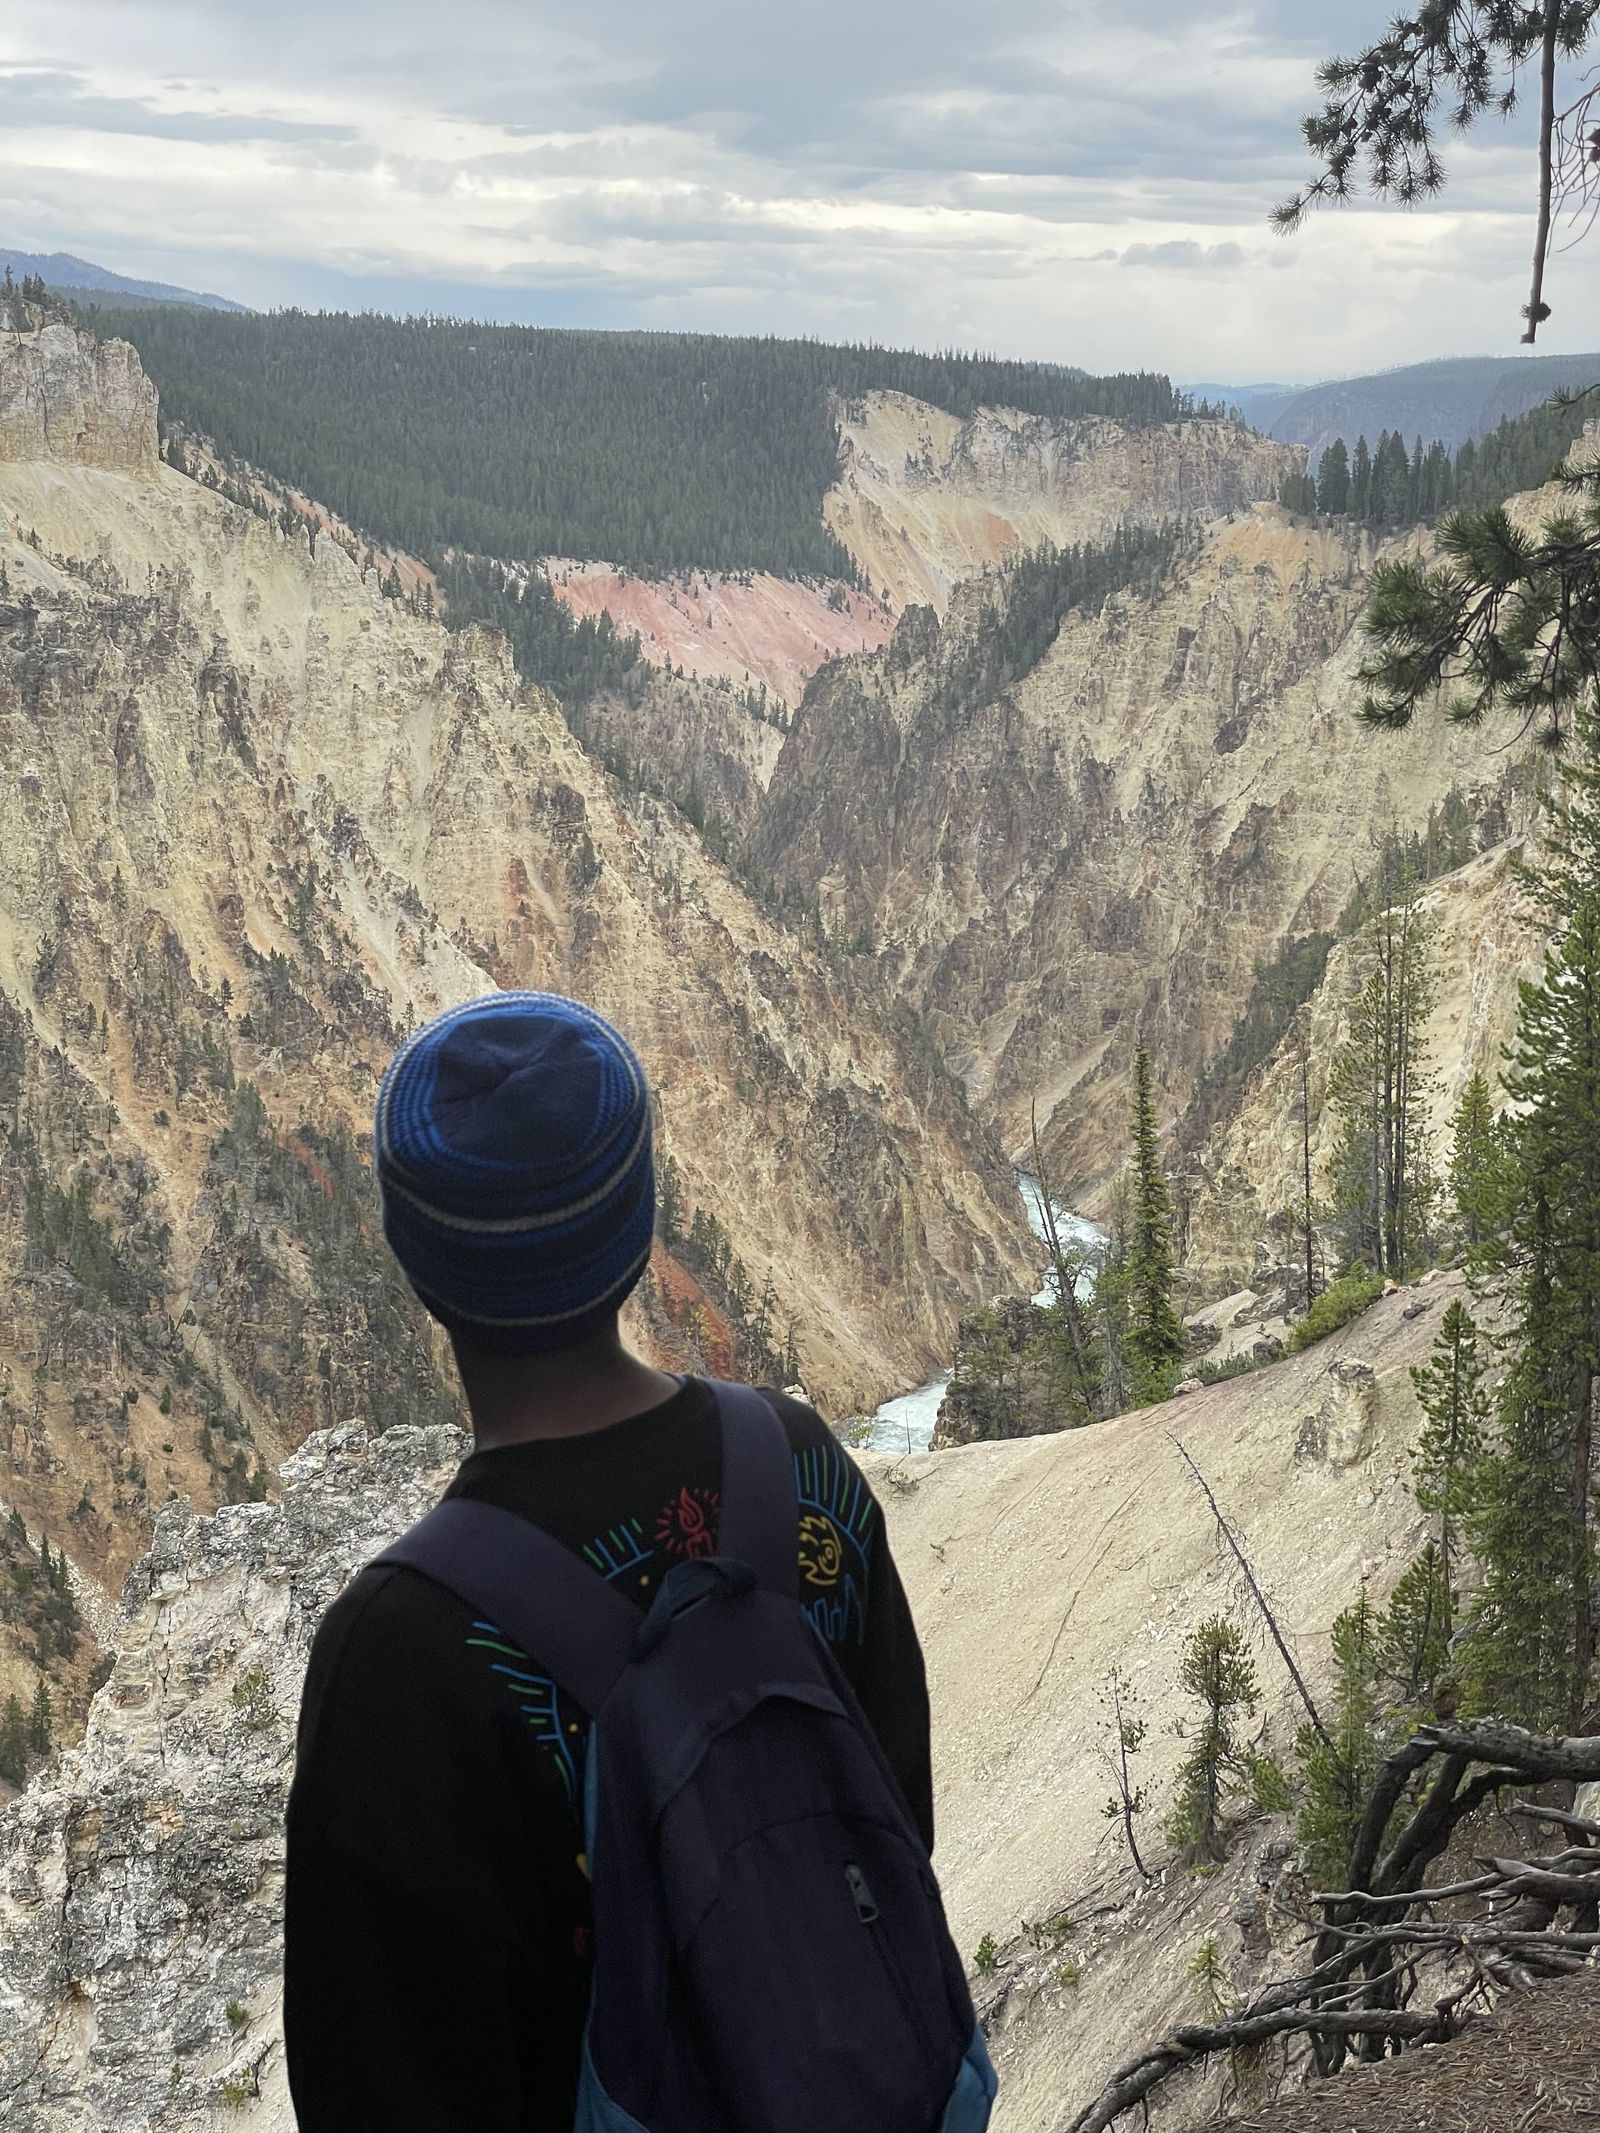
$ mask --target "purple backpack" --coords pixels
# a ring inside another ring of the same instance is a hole
[[[925,1848],[879,1744],[831,1653],[798,1601],[798,1501],[791,1445],[772,1406],[747,1388],[717,1385],[724,1470],[718,1555],[676,1565],[645,1615],[572,1553],[518,1515],[466,1499],[446,1499],[377,1560],[426,1573],[510,1635],[591,1717],[584,1821],[593,1897],[595,1960],[574,2133],[983,2133],[997,2086]]]

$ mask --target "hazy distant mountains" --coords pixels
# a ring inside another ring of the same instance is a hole
[[[1363,377],[1299,387],[1269,383],[1239,387],[1207,383],[1187,388],[1198,397],[1237,407],[1248,422],[1279,441],[1308,444],[1314,458],[1340,435],[1352,445],[1361,434],[1374,444],[1383,430],[1398,430],[1409,439],[1440,440],[1450,448],[1494,430],[1504,418],[1520,415],[1562,390],[1578,389],[1600,381],[1600,353],[1536,357],[1469,357],[1428,362]]]
[[[76,296],[105,295],[124,305],[177,304],[238,313],[249,308],[219,295],[125,276],[67,253],[39,254],[0,248],[0,271],[8,264],[17,280],[26,275],[39,275],[50,288]]]

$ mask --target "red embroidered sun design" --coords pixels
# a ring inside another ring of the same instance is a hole
[[[667,1553],[690,1559],[710,1556],[715,1551],[719,1498],[715,1492],[684,1486],[660,1514],[655,1529],[656,1546]]]

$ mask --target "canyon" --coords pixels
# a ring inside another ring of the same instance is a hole
[[[1542,790],[1520,753],[1458,726],[1380,737],[1357,728],[1362,611],[1375,561],[1426,545],[1295,518],[1273,499],[1304,455],[1229,423],[1051,423],[998,408],[961,418],[890,393],[839,406],[840,474],[823,513],[866,587],[699,573],[647,582],[597,564],[544,566],[569,609],[640,630],[647,659],[628,684],[566,707],[518,674],[505,640],[398,599],[329,515],[293,528],[163,461],[154,395],[128,348],[18,314],[0,332],[0,1507],[66,1562],[82,1618],[77,1650],[52,1662],[61,1747],[0,1815],[0,2115],[20,2133],[190,2133],[233,2121],[291,2133],[277,2013],[283,1822],[298,1684],[318,1616],[356,1568],[437,1496],[464,1445],[448,1359],[377,1237],[363,1142],[379,1073],[402,1035],[441,1006],[500,985],[574,990],[620,1021],[645,1056],[681,1205],[627,1329],[666,1368],[735,1369],[755,1316],[831,1419],[858,1413],[947,1366],[964,1312],[1036,1289],[1038,1255],[1012,1171],[1038,1121],[1059,1190],[1093,1213],[1124,1160],[1132,1047],[1154,1053],[1164,1128],[1182,1114],[1279,947],[1339,922],[1384,836],[1417,832],[1451,798],[1475,825],[1475,850],[1427,887],[1444,979],[1427,1034],[1436,1134],[1472,1071],[1493,1072],[1540,944],[1513,877],[1542,824]],[[1327,1630],[1363,1583],[1384,1596],[1420,1537],[1406,1469],[1420,1362],[1460,1277],[1393,1294],[1323,1347],[1093,1429],[905,1456],[865,1453],[927,1647],[938,1729],[940,1868],[962,1953],[990,1947],[979,1990],[1006,2087],[1001,2133],[1051,2133],[1129,2049],[1188,2010],[1188,1960],[1211,1937],[1246,1986],[1287,1950],[1293,1824],[1262,1817],[1216,1876],[1134,1875],[1104,1804],[1106,1675],[1125,1666],[1149,1711],[1153,1795],[1172,1783],[1181,1641],[1231,1594],[1211,1515],[1174,1447],[1189,1446],[1239,1528],[1316,1690],[1328,1681]],[[1296,1025],[1182,1156],[1190,1305],[1236,1306],[1293,1184],[1296,1041],[1331,1050],[1347,1015],[1358,951],[1341,940]],[[1121,581],[1058,605],[1029,558],[1143,532]],[[0,1694],[26,1699],[41,1668],[37,1623],[0,1610]],[[1287,1682],[1263,1668],[1262,1740],[1284,1750],[1298,1722]],[[1180,2133],[1217,2107],[1216,2081],[1187,2088],[1162,2121]],[[689,1250],[690,1213],[714,1222],[728,1257]]]
[[[1258,504],[1197,529],[1153,590],[1113,593],[1098,611],[1069,612],[1041,660],[983,701],[951,688],[972,646],[1005,625],[1006,581],[969,580],[942,621],[914,610],[885,650],[824,671],[803,701],[770,783],[751,849],[784,882],[810,884],[842,931],[871,933],[884,981],[916,1005],[945,1055],[1020,1159],[1035,1106],[1064,1193],[1091,1213],[1124,1148],[1127,1072],[1136,1040],[1153,1052],[1168,1118],[1184,1108],[1203,1064],[1225,1044],[1259,964],[1290,938],[1334,925],[1386,834],[1416,832],[1452,790],[1483,813],[1508,775],[1499,736],[1436,723],[1422,736],[1365,733],[1356,723],[1365,589],[1377,554],[1365,533],[1295,520],[1275,504]]]
[[[754,1288],[767,1278],[816,1394],[845,1411],[933,1372],[971,1295],[1029,1277],[1027,1223],[1003,1154],[954,1081],[864,970],[763,907],[667,806],[625,791],[583,752],[552,702],[517,679],[502,640],[413,616],[331,538],[293,537],[158,460],[154,399],[123,362],[60,324],[0,341],[0,430],[33,455],[0,464],[0,1077],[7,1131],[0,1197],[7,1304],[0,1325],[0,1498],[95,1578],[120,1579],[172,1488],[215,1501],[228,1475],[257,1488],[309,1429],[355,1411],[412,1419],[454,1411],[438,1343],[384,1261],[356,1152],[382,1066],[405,1030],[447,1003],[497,984],[578,991],[630,1030],[651,1072],[686,1205],[716,1216]],[[61,406],[116,394],[97,422],[27,429],[44,367]],[[665,1264],[655,1294],[682,1319],[699,1292]]]

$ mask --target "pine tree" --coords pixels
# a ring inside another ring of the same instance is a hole
[[[1587,1678],[1588,1617],[1595,1572],[1586,1518],[1574,1515],[1573,1391],[1578,1372],[1568,1347],[1569,1317],[1556,1284],[1553,1226],[1547,1197],[1541,1189],[1523,1226],[1529,1256],[1521,1275],[1516,1354],[1499,1401],[1500,1443],[1483,1465],[1471,1533],[1484,1578],[1473,1604],[1464,1656],[1465,1708],[1473,1714],[1491,1715],[1541,1731],[1565,1731],[1576,1722]]]
[[[1132,1862],[1145,1882],[1154,1878],[1143,1859],[1138,1846],[1135,1823],[1148,1804],[1148,1790],[1133,1779],[1132,1759],[1142,1751],[1148,1734],[1148,1721],[1141,1716],[1137,1692],[1119,1667],[1113,1666],[1107,1681],[1103,1701],[1111,1744],[1106,1754],[1116,1790],[1101,1810],[1106,1819],[1121,1823]]]
[[[1503,1241],[1511,1213],[1511,1197],[1514,1190],[1514,1168],[1508,1148],[1508,1137],[1495,1116],[1488,1082],[1478,1073],[1467,1082],[1452,1122],[1451,1193],[1461,1240],[1472,1260],[1480,1260]]]
[[[1343,438],[1339,436],[1324,451],[1319,467],[1317,479],[1317,507],[1325,516],[1342,516],[1350,509],[1351,493],[1351,476],[1348,451]]]
[[[1023,1189],[1033,1197],[1049,1260],[1047,1279],[1050,1300],[1043,1307],[1044,1333],[1050,1368],[1052,1411],[1064,1426],[1075,1426],[1098,1416],[1101,1391],[1090,1309],[1086,1306],[1085,1291],[1092,1289],[1096,1272],[1095,1256],[1081,1243],[1064,1233],[1059,1219],[1057,1189],[1041,1138],[1036,1111],[1031,1120],[1033,1173]]]
[[[1126,1170],[1114,1179],[1106,1221],[1106,1242],[1096,1274],[1092,1313],[1094,1336],[1094,1373],[1099,1392],[1099,1411],[1107,1417],[1124,1413],[1136,1398],[1130,1343],[1129,1253],[1132,1195]]]
[[[0,1712],[0,1778],[19,1788],[26,1779],[29,1757],[27,1720],[19,1699],[13,1694],[8,1695]]]
[[[1372,1779],[1385,1752],[1378,1675],[1379,1620],[1364,1585],[1358,1601],[1335,1620],[1331,1636],[1336,1672],[1334,1703],[1326,1738],[1309,1724],[1300,1731],[1298,1750],[1306,1791],[1298,1832],[1314,1881],[1323,1886],[1339,1886],[1367,1801]]]
[[[28,1748],[34,1757],[43,1757],[50,1752],[53,1739],[53,1715],[49,1688],[42,1673],[38,1678],[28,1722]]]
[[[1455,1606],[1440,1548],[1431,1539],[1397,1583],[1389,1608],[1382,1619],[1377,1643],[1378,1665],[1385,1680],[1405,1705],[1416,1707],[1434,1698],[1449,1666]]]
[[[1410,507],[1411,487],[1411,460],[1400,431],[1383,435],[1374,463],[1373,489],[1374,505],[1373,515],[1378,524],[1392,528],[1405,524],[1413,515]]]
[[[1555,931],[1539,983],[1524,983],[1518,1029],[1505,1079],[1512,1106],[1516,1196],[1507,1254],[1514,1274],[1515,1318],[1508,1340],[1515,1357],[1502,1391],[1499,1450],[1487,1463],[1474,1543],[1485,1573],[1470,1646],[1470,1673],[1479,1706],[1542,1728],[1575,1723],[1594,1656],[1592,1536],[1593,1412],[1600,1353],[1600,729],[1587,709],[1578,721],[1586,759],[1564,768],[1565,800],[1546,863],[1523,876]]]
[[[1248,1785],[1251,1758],[1237,1736],[1238,1719],[1254,1710],[1260,1698],[1256,1670],[1241,1632],[1220,1615],[1203,1622],[1187,1641],[1180,1666],[1180,1685],[1201,1704],[1199,1729],[1178,1773],[1178,1797],[1168,1824],[1168,1837],[1196,1862],[1221,1863],[1228,1848],[1222,1817],[1228,1798]]]
[[[1161,1159],[1149,1052],[1141,1045],[1135,1053],[1131,1217],[1126,1270],[1128,1327],[1127,1342],[1134,1375],[1136,1397],[1150,1401],[1162,1396],[1184,1351],[1183,1328],[1171,1301],[1174,1284],[1171,1193]]]
[[[1349,510],[1352,518],[1359,522],[1365,522],[1370,514],[1372,479],[1372,456],[1366,439],[1363,434],[1358,439],[1352,462]]]
[[[1432,1082],[1424,1063],[1423,1032],[1437,997],[1437,979],[1431,964],[1432,931],[1421,908],[1414,864],[1408,851],[1394,864],[1386,847],[1378,891],[1379,907],[1360,944],[1366,971],[1328,1080],[1329,1099],[1341,1127],[1334,1160],[1336,1200],[1348,1259],[1366,1263],[1380,1276],[1399,1277],[1424,1262],[1434,1183],[1424,1120]]]
[[[1577,60],[1594,37],[1600,0],[1420,0],[1409,13],[1392,16],[1378,41],[1351,56],[1331,58],[1317,70],[1325,104],[1302,122],[1306,142],[1323,168],[1274,215],[1280,229],[1295,230],[1315,204],[1348,199],[1364,175],[1374,192],[1409,206],[1440,191],[1446,180],[1437,137],[1444,126],[1464,131],[1488,113],[1504,114],[1517,102],[1524,72],[1539,82],[1535,183],[1538,202],[1533,277],[1523,340],[1532,343],[1550,308],[1543,300],[1544,276],[1552,248],[1552,218],[1587,197],[1588,168],[1582,135],[1591,105],[1574,82],[1559,83],[1560,62]]]
[[[1429,1364],[1412,1368],[1411,1379],[1426,1420],[1414,1445],[1412,1455],[1414,1489],[1419,1508],[1438,1521],[1438,1551],[1447,1594],[1453,1591],[1461,1533],[1474,1508],[1485,1449],[1488,1404],[1476,1325],[1465,1305],[1457,1298],[1444,1315]]]

